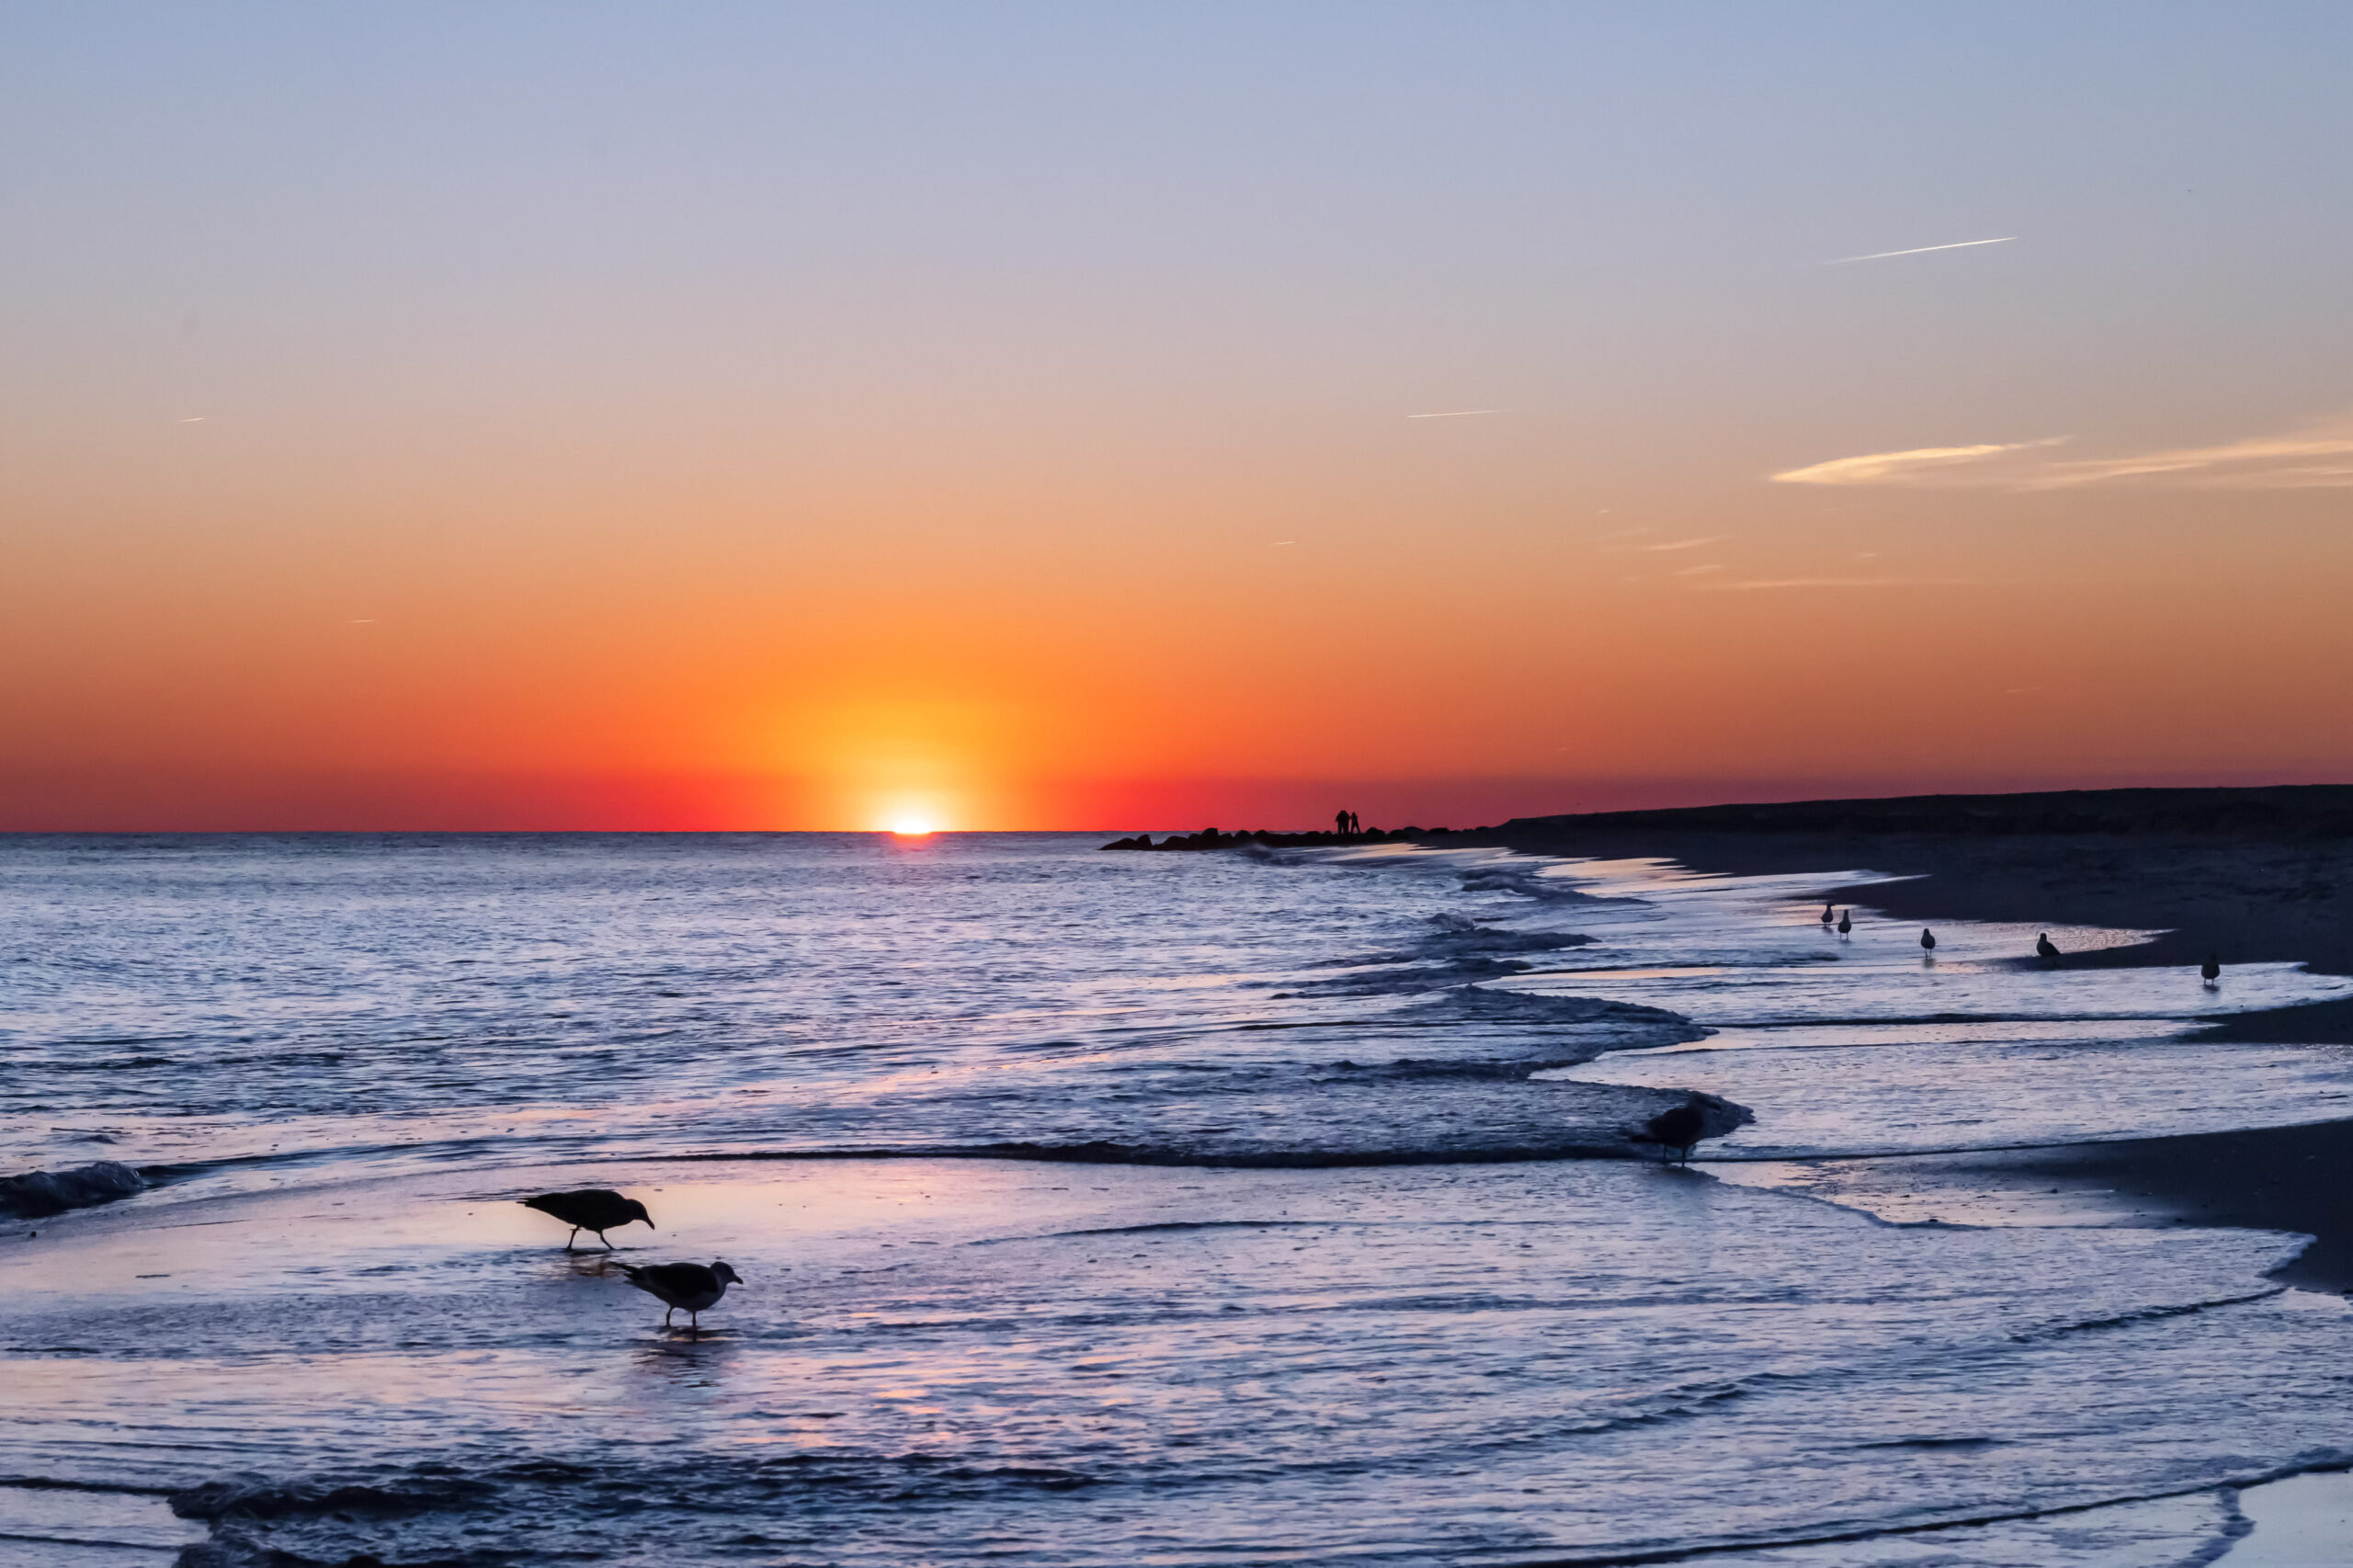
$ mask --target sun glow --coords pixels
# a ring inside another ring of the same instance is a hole
[[[892,821],[887,830],[899,837],[920,837],[931,835],[937,830],[930,822],[920,818],[904,818]]]

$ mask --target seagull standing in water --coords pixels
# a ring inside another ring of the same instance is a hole
[[[518,1200],[526,1207],[543,1212],[574,1228],[564,1248],[569,1253],[581,1229],[596,1233],[608,1251],[616,1250],[604,1233],[607,1230],[642,1221],[650,1229],[655,1228],[642,1203],[609,1189],[578,1189],[574,1191],[547,1193]]]
[[[1924,927],[1919,939],[1919,943],[1924,951],[1924,958],[1932,960],[1937,942],[1932,931]]]
[[[1692,1149],[1707,1133],[1701,1101],[1695,1097],[1652,1117],[1644,1125],[1642,1133],[1635,1135],[1635,1141],[1660,1144],[1668,1163],[1688,1165]]]
[[[2061,951],[2051,940],[2046,931],[2039,935],[2036,946],[2037,956],[2047,967],[2055,965],[2061,955]]]
[[[1843,940],[1848,937],[1853,927],[1849,911],[1842,911],[1836,925],[1836,930]]]
[[[2211,953],[2200,967],[2200,973],[2203,986],[2208,989],[2217,989],[2222,971],[2218,953]]]
[[[647,1266],[621,1266],[630,1284],[665,1301],[665,1329],[671,1326],[672,1315],[677,1309],[689,1311],[691,1327],[699,1333],[699,1312],[714,1306],[725,1294],[728,1285],[743,1281],[724,1261],[715,1261],[708,1267],[688,1262]]]
[[[1834,918],[1834,906],[1827,901],[1820,916],[1820,922],[1825,928],[1832,925]]]

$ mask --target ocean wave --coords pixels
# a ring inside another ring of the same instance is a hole
[[[1306,966],[1310,971],[1342,970],[1356,971],[1329,979],[1278,980],[1254,983],[1260,986],[1284,985],[1288,995],[1407,994],[1528,971],[1536,966],[1521,955],[1561,951],[1592,944],[1593,937],[1572,931],[1516,929],[1448,913],[1427,916],[1428,930],[1403,948],[1324,960]]]
[[[112,1201],[142,1191],[150,1185],[138,1170],[116,1162],[105,1161],[57,1171],[38,1170],[20,1176],[0,1178],[0,1212],[18,1219],[38,1219],[72,1210]]]
[[[2266,1301],[2285,1293],[2290,1288],[2283,1284],[2256,1290],[2187,1302],[2156,1304],[2123,1312],[2056,1323],[2011,1335],[2015,1343],[2032,1343],[2051,1340],[2072,1335],[2104,1331],[2160,1320],[2195,1314],[2216,1309]]]
[[[1275,994],[1279,999],[1392,995],[1411,995],[1461,985],[1476,980],[1502,978],[1525,972],[1535,966],[1522,960],[1472,954],[1434,961],[1414,955],[1383,954],[1337,960],[1321,967],[1347,968],[1351,971],[1328,978],[1293,979],[1243,983],[1252,988],[1285,987]]]
[[[1450,953],[1471,951],[1493,954],[1527,953],[1559,950],[1589,945],[1597,939],[1588,935],[1568,931],[1529,930],[1483,926],[1462,931],[1442,929],[1426,940],[1426,946]]]
[[[1655,1159],[1657,1150],[1641,1131],[1646,1120],[1673,1107],[1697,1105],[1711,1139],[1752,1121],[1750,1109],[1717,1096],[1679,1091],[1563,1083],[1530,1084],[1526,1060],[1405,1059],[1385,1063],[1256,1074],[1260,1082],[1233,1085],[1219,1125],[1202,1125],[1218,1108],[1203,1103],[1221,1090],[1199,1088],[1181,1102],[1134,1100],[1086,1113],[1070,1131],[949,1143],[913,1140],[897,1144],[738,1151],[737,1158],[990,1158],[1063,1163],[1270,1169],[1305,1169],[1590,1159]]]
[[[1648,1032],[1672,1032],[1681,1036],[1677,1044],[1704,1039],[1714,1031],[1695,1025],[1680,1014],[1645,1005],[1466,985],[1447,989],[1440,996],[1401,1011],[1399,1016],[1419,1022],[1500,1023],[1560,1026],[1613,1025]]]
[[[642,1464],[542,1460],[468,1470],[430,1462],[392,1470],[279,1479],[246,1474],[172,1493],[173,1513],[210,1526],[212,1539],[180,1553],[176,1568],[291,1568],[396,1561],[472,1568],[592,1560],[640,1563],[738,1559],[743,1547],[812,1546],[839,1525],[793,1508],[932,1509],[944,1503],[1063,1493],[1097,1484],[1102,1478],[1072,1468],[1016,1461],[994,1464],[942,1456],[789,1454],[748,1460]],[[481,1545],[482,1521],[527,1516],[541,1521],[526,1540]]]
[[[776,1159],[972,1157],[1134,1165],[1287,1168],[1652,1156],[1631,1131],[1691,1096],[1681,1085],[1626,1085],[1536,1078],[1608,1052],[1688,1042],[1708,1032],[1676,1013],[1635,1004],[1457,985],[1280,1026],[1234,1022],[1148,1038],[1116,1051],[1073,1050],[1070,1041],[958,1070],[903,1074],[885,1080],[803,1087],[790,1098],[731,1096],[696,1100],[663,1119],[625,1130],[560,1120],[522,1131],[420,1120],[408,1138],[333,1141],[261,1152],[249,1147],[148,1168],[176,1182],[222,1177],[251,1183],[257,1169],[388,1158],[412,1164],[539,1149],[556,1158],[597,1149],[657,1157]],[[1750,1111],[1725,1098],[1702,1096],[1712,1137],[1754,1119]]]
[[[496,1487],[445,1466],[426,1464],[392,1480],[368,1482],[319,1480],[277,1481],[256,1475],[219,1480],[168,1494],[173,1512],[184,1518],[210,1521],[230,1518],[269,1519],[315,1514],[403,1514],[460,1506],[494,1495]]]
[[[1526,865],[1489,863],[1458,872],[1459,882],[1463,891],[1471,892],[1497,892],[1551,903],[1598,903],[1606,901],[1598,895],[1585,892],[1567,881],[1545,875],[1546,863],[1539,861]]]

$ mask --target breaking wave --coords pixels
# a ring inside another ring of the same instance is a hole
[[[21,1176],[0,1178],[0,1212],[19,1219],[38,1219],[76,1209],[106,1203],[143,1191],[150,1184],[137,1169],[116,1162],[106,1161],[58,1171],[38,1170]]]

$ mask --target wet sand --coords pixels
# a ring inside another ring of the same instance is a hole
[[[1858,864],[1914,880],[1852,889],[1852,901],[1904,921],[1975,920],[2167,929],[2156,941],[2065,958],[2063,966],[2185,965],[2216,952],[2224,965],[2256,961],[2300,961],[2317,972],[2353,973],[2353,839],[2345,836],[2353,788],[2097,791],[1999,797],[1940,797],[1904,801],[1815,802],[1521,820],[1479,833],[1477,839],[1534,853],[1599,858],[1665,856],[1696,870],[1745,876]],[[1924,1160],[1876,1161],[1880,1174],[1824,1169],[1808,1186],[1825,1198],[1846,1192],[1876,1210],[1913,1182],[1916,1210],[1956,1189],[1983,1184],[2026,1206],[2052,1197],[2074,1208],[2097,1199],[2125,1222],[2222,1225],[2303,1233],[2317,1240],[2278,1277],[2311,1288],[2353,1293],[2353,1119],[2296,1126]],[[2245,1015],[2202,1029],[2193,1039],[2290,1044],[2353,1042],[2353,1001]]]
[[[1999,1443],[1977,1435],[1987,1406],[1963,1400],[1942,1425],[1899,1394],[1914,1376],[1827,1406],[1846,1380],[1801,1377],[1753,1336],[1772,1309],[1766,1262],[1809,1233],[1856,1266],[1828,1293],[1894,1301],[1916,1286],[1911,1240],[1833,1210],[1752,1198],[1700,1175],[1616,1162],[1347,1173],[1061,1167],[1013,1162],[682,1162],[463,1169],[206,1197],[187,1188],[0,1233],[0,1292],[9,1299],[24,1410],[0,1460],[38,1450],[79,1490],[0,1494],[0,1515],[50,1555],[120,1568],[249,1561],[289,1542],[308,1561],[457,1561],[451,1541],[485,1523],[419,1487],[451,1483],[413,1461],[449,1461],[549,1514],[529,1526],[541,1547],[630,1540],[637,1514],[572,1519],[608,1482],[627,1507],[685,1486],[594,1468],[599,1448],[680,1445],[697,1477],[745,1453],[820,1471],[862,1453],[925,1455],[970,1483],[1009,1462],[1183,1469],[1205,1447],[1219,1477],[1303,1464],[1324,1490],[1335,1452],[1369,1467],[1360,1505],[1384,1531],[1535,1497],[1550,1524],[1513,1560],[1655,1561],[1643,1529],[1591,1499],[1613,1463],[1650,1475],[1690,1465],[1682,1508],[1699,1511],[1760,1443],[1825,1430],[1824,1462],[1893,1465],[1914,1484],[1955,1486],[1953,1507],[1897,1511],[1893,1561],[2061,1562],[2090,1528],[2198,1537],[2215,1505],[2271,1478],[2273,1466],[2232,1462],[2178,1495],[2117,1489],[2113,1505],[1985,1504],[1977,1469],[2009,1462],[2109,1399],[2127,1367],[2047,1387]],[[2201,1301],[2214,1276],[2195,1268],[2145,1299],[2138,1287],[2167,1259],[2132,1237],[2040,1244],[1990,1235],[1964,1244],[1973,1262],[1943,1335],[1959,1345],[2022,1344],[2082,1310],[2136,1323],[2147,1301]],[[619,1233],[620,1254],[562,1250],[563,1228],[512,1201],[529,1191],[591,1180],[643,1195],[664,1230]],[[833,1492],[762,1502],[726,1528],[882,1540],[913,1517],[897,1481],[871,1499]],[[618,1263],[719,1255],[746,1278],[692,1335],[619,1278]],[[1117,1560],[1069,1547],[1090,1506],[1085,1487],[1011,1504],[999,1551]],[[1722,1562],[1841,1563],[1855,1525],[1779,1527],[1764,1509]],[[1467,1494],[1457,1468],[1381,1467],[1472,1422],[1481,1475]],[[1623,1431],[1565,1479],[1529,1429]],[[1662,1262],[1695,1315],[1681,1329],[1654,1292],[1612,1306],[1620,1281]],[[1915,1298],[1882,1324],[1905,1369],[1935,1313]],[[1246,1542],[1318,1509],[1223,1519]],[[1207,1483],[1183,1494],[1188,1532],[1222,1522]],[[1753,1388],[1689,1368],[1713,1342]],[[1842,1306],[1841,1356],[1881,1330]],[[2228,1243],[2221,1278],[2274,1249]],[[2054,1256],[2082,1264],[2089,1290],[2051,1278]],[[178,1553],[208,1530],[227,1557]]]

